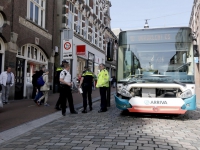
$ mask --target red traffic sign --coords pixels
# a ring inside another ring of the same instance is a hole
[[[69,42],[65,42],[64,44],[64,48],[65,50],[69,50],[71,47],[71,43]]]

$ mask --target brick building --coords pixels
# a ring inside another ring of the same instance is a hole
[[[1,0],[0,3],[0,72],[4,71],[6,66],[11,66],[16,77],[15,81],[15,85],[12,89],[10,99],[21,99],[25,97],[30,97],[30,91],[28,91],[28,88],[31,84],[31,78],[34,72],[44,65],[50,70],[49,76],[51,84],[52,83],[53,73],[54,59],[54,55],[53,51],[54,47],[54,43],[53,39],[56,35],[54,28],[56,27],[55,23],[56,15],[56,5],[55,0],[22,0],[18,1],[14,0]]]
[[[106,30],[106,28],[110,28],[110,23],[111,19],[109,14],[111,3],[109,0],[63,0],[61,1],[57,1],[57,20],[58,31],[61,31],[61,37],[56,39],[56,44],[58,47],[58,54],[55,58],[56,62],[55,63],[58,67],[60,63],[63,58],[64,58],[63,51],[62,37],[63,39],[62,35],[65,35],[64,31],[69,30],[73,32],[73,36],[71,38],[72,44],[72,54],[68,60],[71,64],[71,70],[73,78],[77,77],[77,75],[82,73],[84,66],[88,65],[95,74],[98,74],[99,69],[98,67],[100,63],[106,63],[106,48],[107,50],[106,32],[113,32],[110,30]]]
[[[193,44],[198,46],[198,50],[200,54],[199,48],[200,46],[200,23],[199,25],[200,19],[200,0],[194,0],[193,5],[193,6],[190,18],[189,25],[194,33],[195,39]],[[196,63],[194,67],[195,71],[195,85],[197,98],[199,101],[200,97],[200,63],[198,63],[200,62]],[[199,59],[199,55],[198,57],[198,61],[200,61]]]

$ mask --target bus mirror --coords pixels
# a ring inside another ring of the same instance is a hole
[[[193,49],[194,57],[199,57],[198,45],[193,45]]]

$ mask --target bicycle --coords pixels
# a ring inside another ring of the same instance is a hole
[[[74,81],[76,78],[77,77],[73,78],[72,83],[72,89],[71,87],[72,93],[76,93],[80,90],[78,90],[78,85],[76,85]]]

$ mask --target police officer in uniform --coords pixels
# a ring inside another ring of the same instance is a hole
[[[82,75],[82,77],[80,82],[79,89],[81,86],[83,93],[82,92],[83,102],[83,108],[84,108],[82,112],[83,113],[87,113],[87,98],[88,96],[88,100],[90,111],[92,110],[92,96],[91,98],[92,91],[92,87],[94,75],[89,69],[88,67],[85,67],[86,70],[85,71]]]
[[[62,111],[62,115],[65,116],[66,114],[66,97],[68,100],[70,111],[73,114],[77,114],[77,113],[74,108],[73,99],[71,89],[72,82],[71,81],[71,75],[69,71],[70,69],[70,65],[67,63],[64,64],[64,69],[65,70],[61,71],[60,76],[60,95],[61,103]]]
[[[101,103],[101,109],[97,112],[101,113],[102,112],[106,112],[107,110],[107,103],[106,99],[107,95],[105,94],[107,94],[107,90],[109,86],[109,76],[108,72],[105,68],[105,66],[103,63],[99,65],[100,73],[99,72],[98,77],[96,87],[100,89]]]
[[[68,63],[67,64],[69,63],[65,60],[63,60],[61,66],[56,68],[56,80],[59,90],[60,93],[60,80],[59,82],[60,78],[60,74],[61,72],[64,68],[64,64]],[[61,106],[60,94],[59,97],[55,106],[55,109],[60,110],[61,110],[60,106]],[[67,109],[67,106],[66,107]]]

